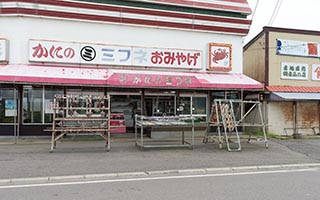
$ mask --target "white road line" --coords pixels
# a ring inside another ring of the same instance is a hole
[[[0,186],[0,189],[27,188],[30,187],[36,187],[57,186],[72,185],[91,184],[106,183],[123,182],[142,181],[155,180],[176,179],[196,178],[215,177],[231,176],[250,175],[269,174],[282,173],[303,172],[312,171],[316,171],[320,169],[316,168],[308,168],[306,169],[302,169],[282,170],[266,171],[244,172],[230,173],[210,174],[190,175],[172,176],[150,177],[131,178],[121,179],[96,180],[86,181],[63,182],[49,183],[26,184],[20,185],[12,185]]]

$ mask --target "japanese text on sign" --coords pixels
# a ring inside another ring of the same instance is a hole
[[[320,57],[320,54],[319,43],[315,42],[309,42],[297,41],[291,40],[277,39],[277,53],[283,55],[305,56],[308,57]]]
[[[141,47],[120,46],[110,45],[101,45],[73,43],[47,41],[29,40],[29,60],[36,62],[49,62],[87,64],[110,65],[134,66],[155,67],[181,68],[190,69],[202,69],[202,52],[195,50],[188,50],[168,49]]]
[[[313,64],[312,67],[312,80],[319,80],[320,82],[320,65],[318,64]]]
[[[307,80],[308,78],[308,64],[294,63],[288,63],[285,62],[281,63],[281,78],[284,79],[292,79]]]
[[[150,75],[128,75],[124,74],[119,77],[119,82],[124,85],[128,84],[133,85],[141,85],[139,84],[145,85],[156,86],[154,85],[161,86],[159,85],[166,86],[164,85],[171,86],[180,86],[182,85],[187,86],[192,84],[192,77],[178,76],[172,76],[164,75],[160,76]]]

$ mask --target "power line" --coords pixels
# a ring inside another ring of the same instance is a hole
[[[269,21],[268,25],[272,25],[277,16],[281,6],[282,2],[282,0],[278,0],[275,6],[271,17]]]
[[[257,0],[255,7],[253,11],[251,20],[253,21],[255,15],[259,2],[259,0]]]

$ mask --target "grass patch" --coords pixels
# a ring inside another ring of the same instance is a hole
[[[264,137],[264,133],[260,131],[256,131],[258,132],[246,132],[242,133],[245,135],[252,136],[260,137]],[[270,133],[267,133],[267,137],[270,138],[281,139],[284,138],[279,135]]]

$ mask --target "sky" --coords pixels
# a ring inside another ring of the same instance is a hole
[[[320,0],[256,0],[247,0],[252,10],[253,14],[248,17],[253,20],[250,29],[249,34],[244,39],[244,44],[245,44],[262,31],[263,26],[268,26],[285,28],[289,28],[320,31]],[[277,13],[273,19],[272,18],[276,5],[280,5]],[[258,1],[258,7],[255,6]]]

